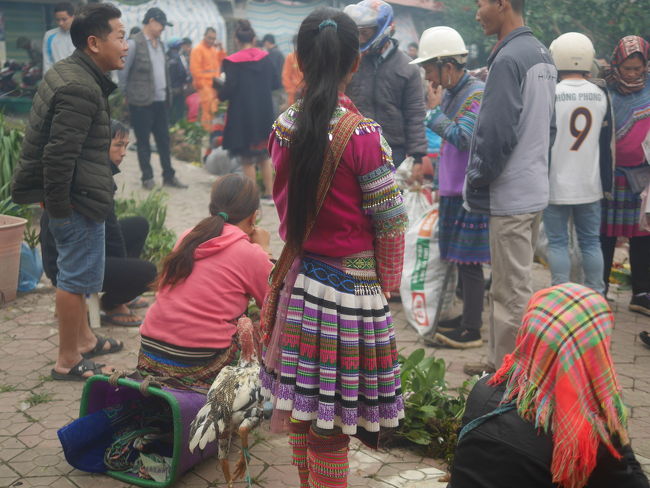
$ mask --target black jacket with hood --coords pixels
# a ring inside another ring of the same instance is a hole
[[[218,89],[218,95],[220,100],[229,102],[223,138],[223,148],[235,154],[246,154],[252,147],[267,141],[274,121],[274,114],[272,98],[272,91],[280,87],[280,81],[276,75],[271,59],[266,52],[255,48],[240,51],[224,59],[222,69],[226,76],[225,84]]]

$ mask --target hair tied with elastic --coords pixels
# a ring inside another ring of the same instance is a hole
[[[319,24],[319,32],[323,30],[325,28],[329,26],[333,27],[336,31],[338,26],[337,24],[334,20],[330,19],[326,19]]]
[[[218,212],[217,215],[221,217],[222,217],[225,222],[228,222],[229,218],[228,214],[225,212]]]

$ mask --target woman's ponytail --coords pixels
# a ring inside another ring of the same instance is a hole
[[[290,148],[290,168],[288,189],[287,242],[293,245],[301,246],[308,219],[312,217],[316,210],[316,193],[329,141],[327,136],[330,129],[330,121],[338,102],[338,93],[341,83],[349,73],[358,55],[358,30],[353,21],[340,10],[326,8],[316,10],[303,21],[298,34],[297,47],[297,55],[304,78],[304,88],[301,108],[296,117],[296,127]]]

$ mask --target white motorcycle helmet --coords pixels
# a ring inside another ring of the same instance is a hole
[[[586,35],[575,32],[570,32],[561,35],[551,43],[549,50],[558,71],[590,72],[592,69],[595,53],[593,45],[591,41]]]
[[[465,64],[467,60],[468,51],[460,34],[453,28],[446,26],[435,26],[424,31],[420,39],[418,55],[410,64],[421,64],[430,61],[441,60],[447,58],[455,59],[460,64]]]

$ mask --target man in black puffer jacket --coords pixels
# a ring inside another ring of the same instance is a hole
[[[76,14],[71,29],[71,37],[76,50],[70,57],[58,62],[48,71],[35,96],[19,163],[14,174],[12,189],[13,200],[18,203],[42,203],[50,218],[48,226],[55,239],[58,255],[56,306],[59,323],[59,355],[51,373],[54,380],[85,380],[88,376],[102,372],[102,366],[90,361],[92,357],[118,351],[124,346],[121,342],[93,335],[85,318],[85,295],[101,291],[104,271],[105,220],[112,208],[114,183],[109,159],[110,131],[110,117],[107,97],[116,87],[105,74],[109,71],[122,68],[128,47],[124,37],[124,27],[120,19],[121,11],[109,4],[90,4],[82,7]]]

